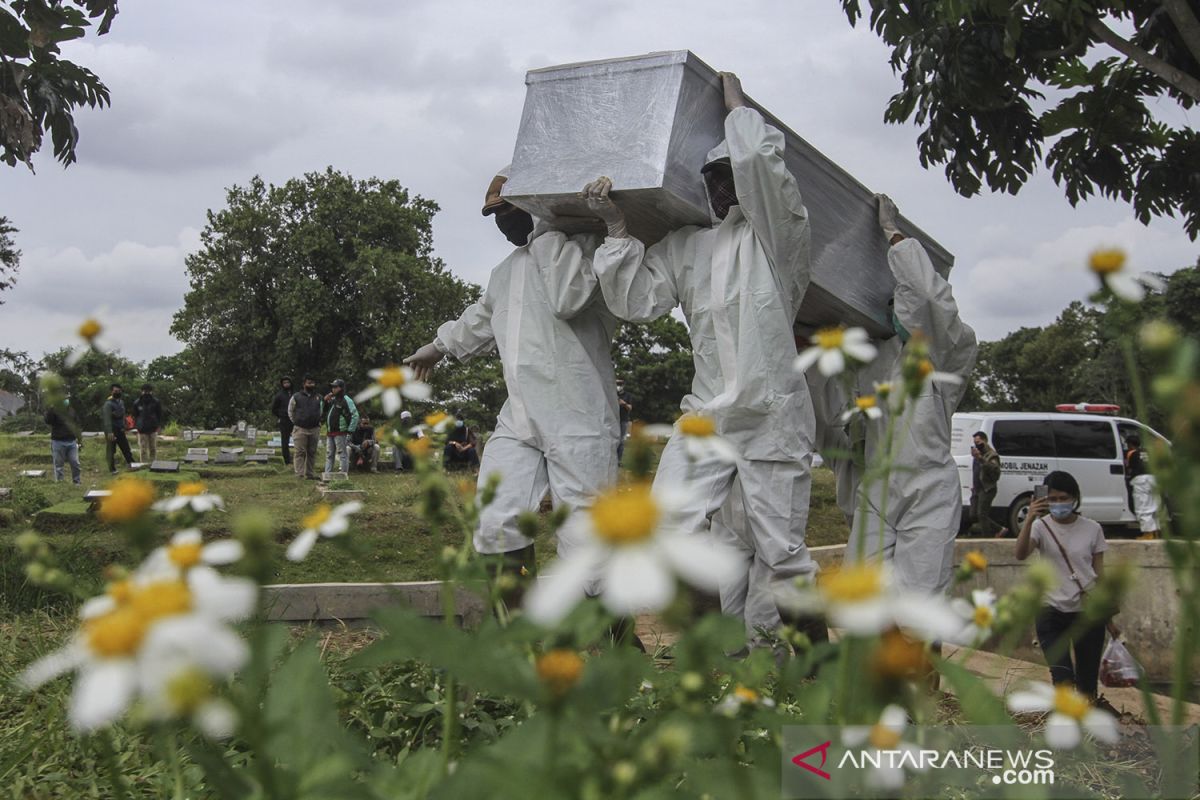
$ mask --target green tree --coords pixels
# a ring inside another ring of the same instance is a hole
[[[92,71],[60,57],[60,43],[83,37],[92,20],[100,18],[96,34],[106,34],[117,12],[117,0],[6,0],[0,3],[0,148],[0,158],[11,167],[23,162],[32,169],[32,156],[41,149],[45,131],[49,130],[55,157],[66,166],[74,162],[79,135],[73,117],[74,108],[85,105],[92,107],[109,105],[109,90]]]
[[[111,383],[120,383],[125,391],[126,401],[135,396],[140,385],[141,365],[126,358],[118,353],[89,352],[72,367],[66,367],[66,360],[72,351],[66,347],[45,355],[41,361],[39,371],[48,371],[56,373],[62,377],[72,413],[80,426],[85,430],[101,430],[100,410],[108,396]]]
[[[432,218],[438,209],[434,202],[410,194],[396,180],[358,180],[329,168],[274,187],[255,176],[246,187],[235,186],[227,191],[227,208],[209,214],[200,249],[185,260],[192,287],[173,321],[171,332],[189,346],[197,391],[207,393],[226,420],[261,416],[279,375],[311,374],[323,382],[343,377],[352,392],[368,384],[367,371],[403,357],[429,340],[438,324],[459,314],[479,290],[453,277],[432,253]]]
[[[1073,205],[1093,194],[1130,201],[1143,224],[1155,216],[1181,214],[1190,237],[1200,235],[1200,134],[1185,124],[1173,124],[1154,111],[1166,105],[1189,110],[1200,98],[1200,2],[1193,0],[868,0],[870,26],[892,48],[891,65],[901,75],[902,89],[890,99],[884,119],[895,124],[913,120],[924,128],[917,141],[922,165],[944,165],[946,176],[959,193],[970,197],[983,187],[1015,194],[1043,159]],[[862,15],[861,0],[841,0],[851,25]],[[1132,30],[1127,38],[1117,31]]]
[[[0,216],[0,292],[11,288],[15,283],[20,263],[21,252],[17,249],[12,235],[18,232],[7,217]],[[4,301],[0,299],[0,306]]]
[[[688,329],[676,319],[667,316],[646,324],[623,324],[614,340],[613,357],[617,375],[625,379],[626,389],[633,396],[633,418],[651,423],[669,423],[678,416],[680,400],[691,391],[694,367]]]
[[[211,394],[203,390],[202,384],[193,368],[193,355],[186,349],[176,354],[156,357],[147,364],[143,373],[143,379],[138,381],[138,387],[144,382],[152,383],[156,396],[162,405],[168,421],[175,421],[187,426],[212,427],[229,422],[227,409],[217,407]],[[264,422],[270,417],[268,412],[257,421]]]

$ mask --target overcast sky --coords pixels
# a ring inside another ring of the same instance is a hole
[[[478,210],[489,177],[511,157],[524,97],[524,72],[531,68],[662,50],[690,49],[715,68],[738,72],[748,93],[871,189],[892,194],[902,211],[957,256],[953,282],[964,316],[983,339],[995,339],[1021,326],[1047,324],[1069,302],[1095,289],[1082,265],[1092,248],[1122,245],[1138,269],[1170,271],[1195,262],[1198,249],[1171,218],[1142,227],[1125,204],[1096,200],[1072,209],[1047,174],[1038,174],[1018,196],[958,197],[941,174],[918,166],[915,127],[883,124],[885,103],[899,86],[887,63],[889,51],[864,25],[851,29],[835,0],[745,0],[730,2],[351,2],[211,0],[198,4],[124,0],[110,34],[70,45],[67,55],[94,70],[111,89],[112,108],[78,113],[79,162],[64,171],[47,152],[35,160],[38,173],[0,167],[0,212],[15,223],[23,256],[18,285],[0,307],[0,346],[40,353],[68,343],[81,318],[104,307],[111,337],[126,355],[141,360],[181,349],[167,329],[188,288],[183,257],[197,248],[206,210],[222,207],[225,189],[257,175],[274,184],[329,165],[358,177],[392,178],[442,206],[435,222],[435,249],[455,274],[479,284],[509,248]]]

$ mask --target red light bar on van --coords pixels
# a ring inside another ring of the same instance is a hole
[[[1121,409],[1119,405],[1113,404],[1101,404],[1079,403],[1077,404],[1059,404],[1055,406],[1056,411],[1063,412],[1090,413],[1119,413]]]

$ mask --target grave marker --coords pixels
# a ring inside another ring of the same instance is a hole
[[[178,473],[180,469],[179,461],[169,460],[155,460],[150,467],[150,472],[163,473]]]

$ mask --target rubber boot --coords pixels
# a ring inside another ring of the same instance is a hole
[[[502,587],[499,594],[501,600],[510,611],[514,611],[522,605],[524,596],[529,584],[536,575],[536,564],[535,545],[531,544],[524,548],[499,554],[499,576],[506,585]]]
[[[801,614],[777,605],[777,610],[784,625],[790,626],[798,632],[806,635],[814,647],[830,642],[828,627],[824,619],[819,616]],[[833,655],[827,655],[820,661],[815,661],[806,677],[815,677],[821,663],[830,659]]]

